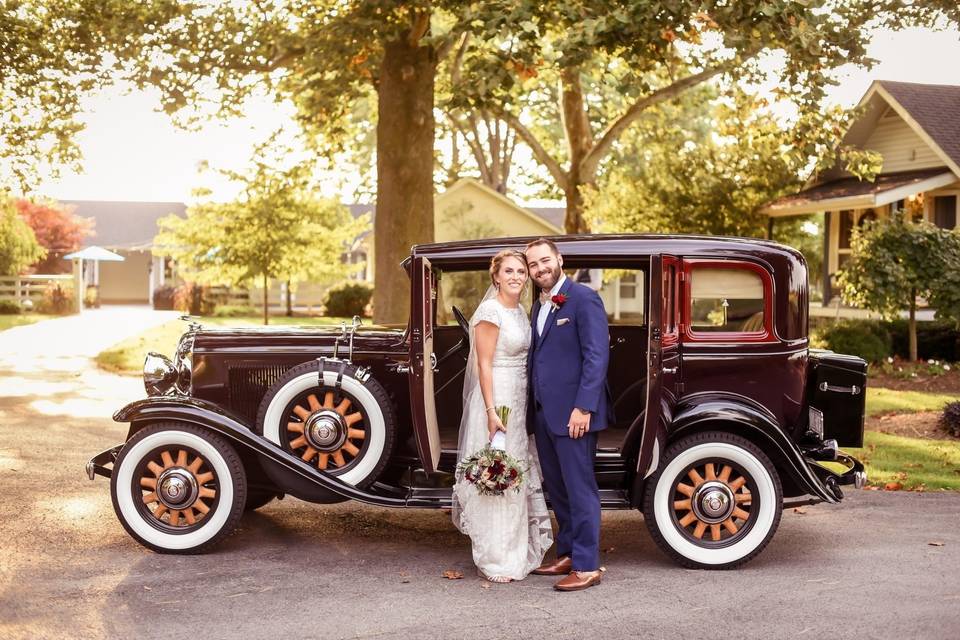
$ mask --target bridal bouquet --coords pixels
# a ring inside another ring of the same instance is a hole
[[[519,461],[506,453],[503,446],[503,432],[498,431],[493,441],[478,451],[460,461],[457,467],[457,474],[475,487],[479,495],[491,495],[498,496],[509,490],[519,491],[524,477],[524,471]],[[510,410],[508,407],[498,406],[495,410],[502,423],[506,425]]]

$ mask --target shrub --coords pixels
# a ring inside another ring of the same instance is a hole
[[[99,290],[96,285],[90,285],[85,288],[84,299],[84,308],[100,308]]]
[[[193,283],[186,283],[176,288],[174,295],[174,308],[192,315],[200,315],[207,316],[212,315],[215,309],[216,305],[209,295],[206,287]]]
[[[954,437],[960,438],[960,401],[947,403],[944,407],[943,412],[939,420],[939,426]]]
[[[45,292],[43,297],[37,306],[37,311],[41,313],[56,315],[65,315],[74,311],[74,294],[72,290],[65,290],[58,284]]]
[[[927,360],[932,359],[943,360],[951,362],[960,361],[960,333],[952,323],[943,321],[918,323],[917,333],[918,351],[918,357]],[[886,323],[892,337],[893,354],[906,358],[909,356],[909,341],[908,324],[906,320],[900,319]]]
[[[213,313],[213,317],[228,318],[247,316],[255,316],[260,312],[253,307],[246,305],[218,305]]]
[[[868,362],[880,362],[892,353],[892,342],[890,334],[882,324],[874,321],[846,321],[824,328],[819,334],[818,338],[828,348],[836,352],[859,356]]]
[[[0,314],[5,315],[13,315],[18,314],[22,312],[20,305],[14,300],[0,300]]]
[[[166,285],[154,289],[152,304],[155,310],[172,310],[175,308],[174,303],[175,287]]]
[[[330,288],[326,293],[324,299],[325,314],[329,316],[340,316],[351,317],[355,315],[365,316],[373,294],[373,286],[367,282],[359,281],[344,281]]]

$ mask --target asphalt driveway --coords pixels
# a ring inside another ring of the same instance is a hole
[[[178,637],[311,638],[501,638],[646,638],[701,637],[960,638],[960,495],[851,491],[842,505],[788,510],[771,545],[742,570],[722,572],[687,571],[672,564],[655,548],[636,512],[605,512],[601,544],[608,572],[601,586],[579,594],[556,594],[550,578],[532,576],[521,583],[494,586],[473,576],[468,542],[441,512],[374,508],[350,503],[321,507],[286,498],[245,517],[238,532],[207,556],[162,556],[143,549],[127,536],[113,514],[107,480],[87,481],[82,468],[89,456],[123,439],[125,427],[109,420],[113,409],[143,394],[139,380],[98,372],[89,357],[122,337],[129,321],[163,321],[168,318],[109,311],[98,317],[59,320],[0,332],[0,638],[174,638]],[[463,571],[465,579],[447,580],[440,576],[447,568]]]

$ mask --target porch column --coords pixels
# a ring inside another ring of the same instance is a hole
[[[773,241],[774,239],[774,223],[775,219],[773,216],[769,216],[767,226],[767,239]]]
[[[824,222],[822,268],[822,276],[823,306],[826,307],[830,303],[832,296],[832,290],[830,280],[830,255],[831,239],[830,234],[832,218],[832,212],[827,210],[824,214]]]

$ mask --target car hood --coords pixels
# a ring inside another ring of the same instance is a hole
[[[337,326],[283,326],[258,327],[200,327],[193,332],[193,353],[228,352],[232,353],[245,352],[320,350],[329,351],[338,342],[341,356],[345,355],[350,346],[349,331],[345,337],[342,328]],[[400,328],[359,327],[353,337],[353,351],[406,351],[405,330]]]

